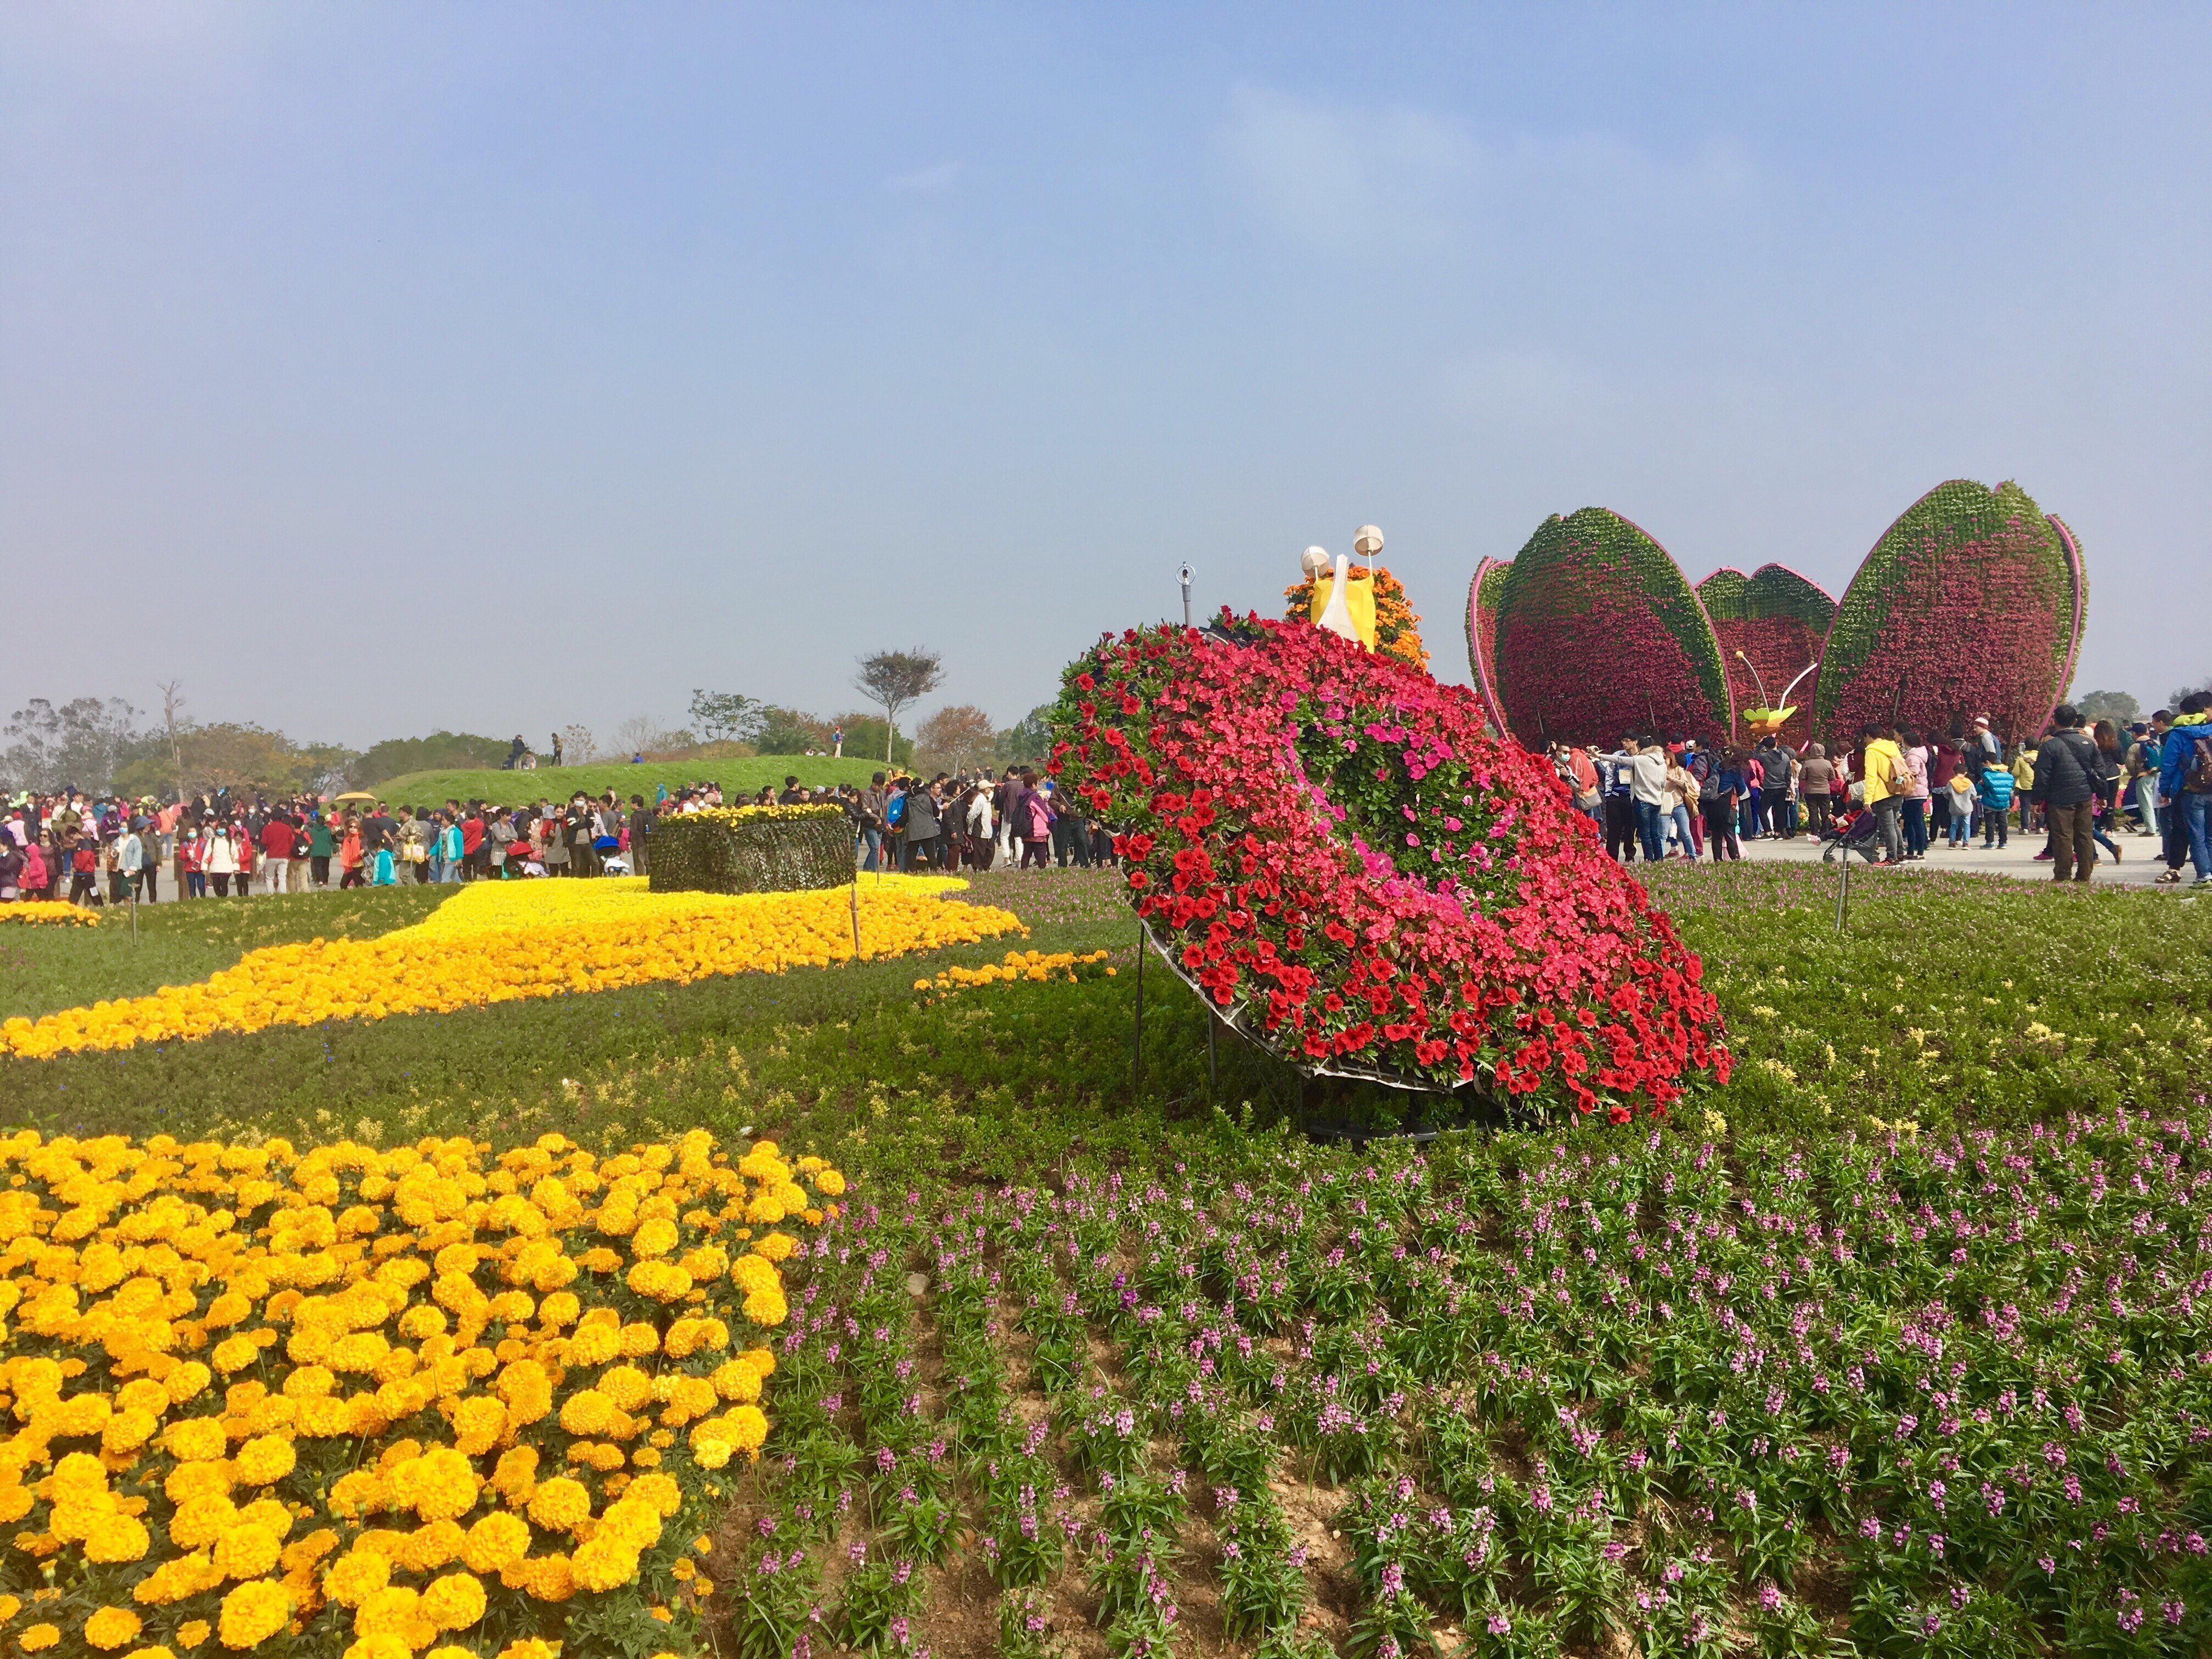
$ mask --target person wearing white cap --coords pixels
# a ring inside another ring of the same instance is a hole
[[[1986,764],[1999,762],[2002,758],[2002,746],[1990,728],[1990,716],[1978,714],[1973,718],[1972,740],[1980,746]]]

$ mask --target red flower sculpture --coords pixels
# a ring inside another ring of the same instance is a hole
[[[1730,568],[1719,568],[1697,585],[1698,596],[1707,611],[1723,657],[1736,712],[1779,705],[1785,691],[1808,665],[1818,662],[1837,607],[1835,600],[1814,582],[1781,565],[1770,562],[1748,577]],[[1817,682],[1808,677],[1786,701],[1798,711],[1781,729],[1781,736],[1793,746],[1802,745],[1811,735],[1810,709]]]
[[[1971,480],[1951,480],[1928,492],[1891,526],[1868,555],[1840,602],[1826,641],[1815,703],[1815,728],[1840,744],[1855,742],[1863,726],[1886,719],[1929,735],[1960,729],[1976,714],[1988,714],[1998,735],[2012,742],[2039,735],[2069,683],[2086,605],[2086,580],[2075,538],[2009,480],[1993,489]]]
[[[1482,708],[1474,695],[1309,626],[1251,618],[1238,625],[1244,644],[1173,626],[1109,636],[1066,672],[1050,769],[1089,811],[1114,825],[1138,915],[1226,1019],[1281,1056],[1312,1070],[1376,1073],[1445,1086],[1485,1079],[1504,1093],[1626,1121],[1637,1109],[1662,1109],[1699,1073],[1726,1082],[1730,1063],[1715,997],[1701,987],[1702,965],[1632,877],[1607,857],[1546,763],[1513,744],[1485,736]]]
[[[1546,520],[1508,566],[1498,586],[1494,651],[1488,654],[1499,705],[1521,743],[1540,748],[1554,740],[1612,745],[1627,733],[1697,738],[1711,744],[1727,740],[1735,723],[1729,681],[1714,629],[1696,593],[1667,551],[1639,526],[1609,509],[1586,507]]]

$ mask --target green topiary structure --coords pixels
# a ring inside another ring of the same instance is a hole
[[[1899,517],[1869,553],[1839,604],[1825,645],[1814,706],[1814,727],[1825,739],[1848,744],[1865,725],[1887,720],[1929,737],[1962,732],[1975,715],[1988,715],[1997,735],[2009,744],[2035,738],[2066,690],[2085,615],[2087,586],[2079,541],[2011,480],[1992,488],[1956,478],[1934,488]]]
[[[840,807],[809,805],[748,808],[669,817],[658,821],[650,840],[648,869],[649,889],[653,892],[699,891],[729,894],[816,890],[848,884],[855,879],[854,836],[848,819]]]
[[[1486,653],[1499,707],[1521,744],[1536,749],[1555,740],[1610,745],[1628,732],[1723,742],[1734,726],[1734,705],[1719,645],[1700,599],[1664,548],[1633,522],[1607,509],[1588,507],[1545,520],[1498,579],[1494,656]],[[1476,588],[1473,610],[1486,611],[1491,602],[1487,582]],[[1482,617],[1470,617],[1478,643]]]

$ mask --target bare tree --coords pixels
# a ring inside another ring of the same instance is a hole
[[[563,763],[568,765],[586,763],[594,759],[597,754],[595,739],[590,729],[580,723],[573,723],[562,728],[561,733]]]
[[[907,652],[884,651],[859,659],[860,671],[852,684],[885,710],[886,718],[886,765],[890,764],[899,711],[938,687],[943,678],[941,654],[920,647]]]
[[[637,714],[628,719],[615,731],[614,744],[617,757],[627,757],[635,754],[662,750],[678,746],[672,739],[677,736],[648,714]]]
[[[183,683],[179,678],[160,684],[157,689],[162,693],[162,713],[177,790],[177,799],[181,802],[186,799],[185,769],[182,746],[182,737],[186,723],[182,715],[186,701],[180,690]]]
[[[919,726],[915,758],[923,770],[940,769],[962,772],[988,762],[995,752],[996,732],[990,717],[983,709],[968,705],[956,705],[942,708]]]

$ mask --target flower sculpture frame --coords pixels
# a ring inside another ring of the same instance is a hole
[[[1539,1108],[1570,1106],[1626,1121],[1638,1108],[1662,1110],[1704,1075],[1725,1082],[1730,1064],[1715,997],[1702,987],[1702,965],[1632,877],[1609,860],[1542,759],[1486,735],[1474,694],[1304,626],[1249,618],[1229,632],[1164,627],[1108,636],[1066,672],[1050,765],[1063,787],[1116,830],[1128,893],[1146,932],[1224,1019],[1260,1045],[1303,1069],[1433,1089],[1478,1083]]]
[[[1627,732],[1723,742],[1734,726],[1734,703],[1717,636],[1698,595],[1666,550],[1638,526],[1607,508],[1587,507],[1546,520],[1511,562],[1499,586],[1494,664],[1498,702],[1514,734],[1525,744],[1613,743]]]
[[[1826,643],[1815,704],[1814,728],[1840,743],[1852,742],[1865,726],[1887,720],[1927,733],[1947,732],[1985,713],[2000,737],[2014,743],[2039,733],[2066,689],[2086,613],[2086,581],[2078,541],[2011,480],[1991,489],[1971,479],[1939,483],[1905,510],[1876,541],[1841,599]]]
[[[1511,562],[1484,557],[1478,564],[1469,588],[1466,626],[1469,665],[1475,687],[1495,733],[1506,736],[1510,731],[1497,690],[1496,661],[1498,607],[1505,575]]]
[[[2058,536],[2066,556],[2068,577],[2072,598],[2070,640],[2064,664],[2057,680],[2051,710],[2045,714],[2038,726],[2047,726],[2051,714],[2073,683],[2086,621],[2087,591],[2086,561],[2078,539],[2066,521],[2053,513],[2046,519]]]

